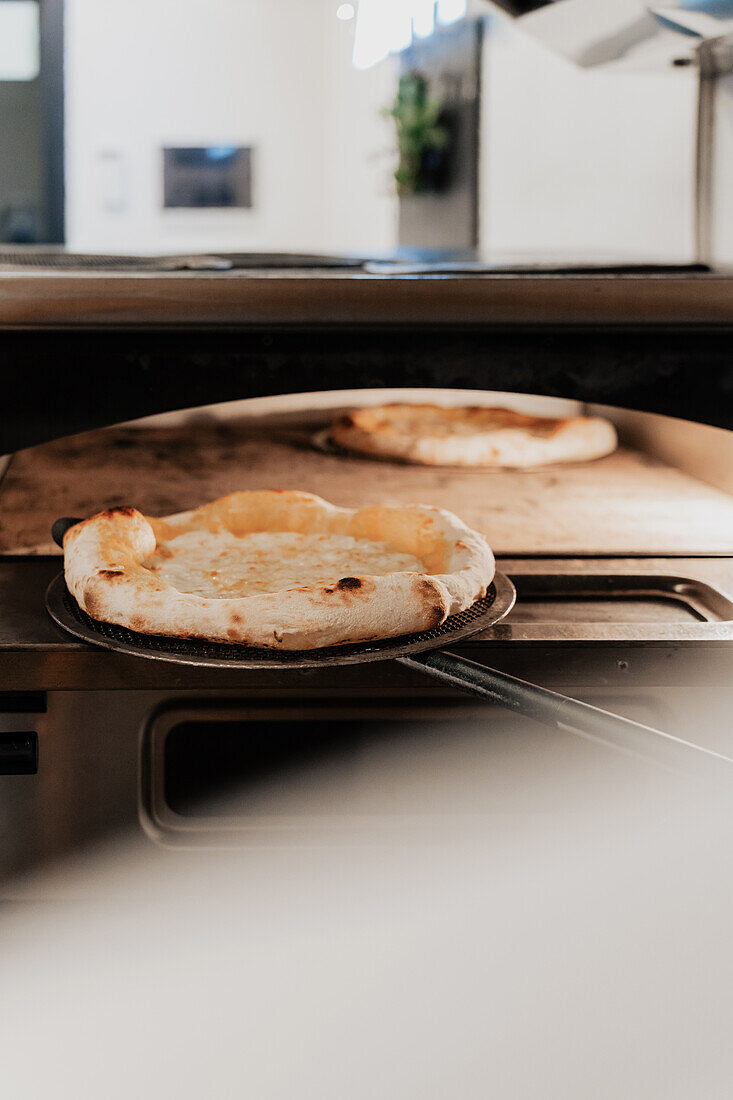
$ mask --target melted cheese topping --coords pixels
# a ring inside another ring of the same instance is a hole
[[[235,598],[314,585],[332,585],[347,576],[382,575],[394,572],[427,572],[423,563],[414,556],[397,552],[385,543],[340,536],[283,532],[259,532],[237,537],[226,531],[212,532],[198,530],[182,534],[158,546],[154,555],[143,564],[158,577],[182,592],[214,598]]]

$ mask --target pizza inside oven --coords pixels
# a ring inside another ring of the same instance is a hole
[[[473,406],[442,406],[431,404],[391,404],[357,409],[337,419],[331,426],[330,437],[343,450],[374,457],[392,459],[420,465],[513,468],[535,467],[562,462],[587,461],[609,455],[617,445],[616,431],[610,421],[600,417],[567,416],[562,418],[528,415],[508,408]]]
[[[337,507],[317,496],[299,491],[266,491],[237,492],[191,511],[161,518],[147,517],[134,508],[114,508],[71,526],[63,540],[66,585],[82,609],[93,618],[143,633],[237,643],[266,648],[298,650],[397,636],[433,628],[485,595],[494,574],[494,558],[486,539],[447,510],[423,505],[373,506],[354,510]]]

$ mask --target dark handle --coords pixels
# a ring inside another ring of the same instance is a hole
[[[59,547],[63,547],[63,539],[67,531],[73,526],[82,521],[80,518],[66,517],[61,517],[53,523],[51,531],[53,539]]]
[[[21,732],[6,732],[0,733],[0,775],[27,775],[36,774],[38,770],[38,736],[36,732],[30,731]]]
[[[556,728],[566,729],[643,758],[673,771],[718,778],[725,774],[724,765],[733,765],[733,759],[596,707],[530,683],[444,651],[434,651],[399,659],[403,664],[422,670],[434,677],[534,720]]]

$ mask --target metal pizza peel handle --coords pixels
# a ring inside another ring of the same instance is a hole
[[[675,773],[729,782],[732,758],[624,717],[531,683],[443,650],[433,650],[397,659],[402,663],[462,690],[553,728],[564,729],[637,757]]]
[[[63,548],[63,540],[67,531],[81,521],[81,517],[60,517],[52,524],[52,535],[53,539],[58,546]]]

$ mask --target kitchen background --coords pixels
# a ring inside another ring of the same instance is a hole
[[[12,33],[31,59],[19,72],[20,48],[0,50],[0,240],[14,243],[64,241],[70,250],[99,252],[302,251],[380,255],[404,247],[477,249],[489,260],[617,260],[686,263],[694,259],[694,157],[697,86],[695,67],[666,64],[635,72],[579,68],[477,0],[414,5],[432,13],[408,48],[379,57],[394,41],[383,25],[406,5],[332,0],[191,0],[40,0],[0,0],[6,47]],[[410,98],[426,93],[433,146],[420,159],[417,195],[410,176],[399,190],[393,176],[398,164],[394,119],[386,114],[396,104],[399,87],[403,111]],[[33,63],[33,12],[41,12],[40,75]],[[364,38],[367,14],[383,34]],[[44,201],[44,177],[50,181],[50,211]]]
[[[62,561],[48,555],[52,520],[128,501],[161,516],[246,485],[308,488],[346,505],[359,493],[470,504],[506,572],[525,581],[515,617],[465,651],[488,666],[568,693],[730,754],[733,432],[636,411],[652,407],[721,424],[732,402],[730,279],[716,275],[452,278],[233,272],[98,277],[82,270],[9,271],[22,243],[94,252],[298,251],[389,255],[398,249],[452,247],[496,260],[688,263],[700,257],[695,163],[699,73],[689,62],[697,40],[680,36],[651,64],[586,67],[473,0],[0,0],[0,294],[6,463],[0,510],[0,736],[14,753],[39,740],[38,773],[0,776],[0,1058],[4,1097],[335,1098],[481,1096],[669,1100],[728,1097],[732,1073],[731,790],[694,784],[628,756],[436,687],[396,663],[292,672],[185,667],[79,644],[56,629],[43,603]],[[462,472],[370,464],[311,447],[311,435],[340,407],[392,399],[495,403],[489,385],[530,412],[570,411],[569,396],[629,406],[611,409],[623,446],[607,463],[540,471]],[[591,9],[603,24],[596,46],[625,51],[624,25],[651,42],[646,0],[497,0],[533,18]],[[733,196],[732,97],[717,100],[719,197]],[[418,107],[429,148],[398,160],[391,106],[403,118]],[[723,204],[714,241],[719,257],[733,254],[733,210]],[[72,433],[178,404],[191,407],[80,436]]]

